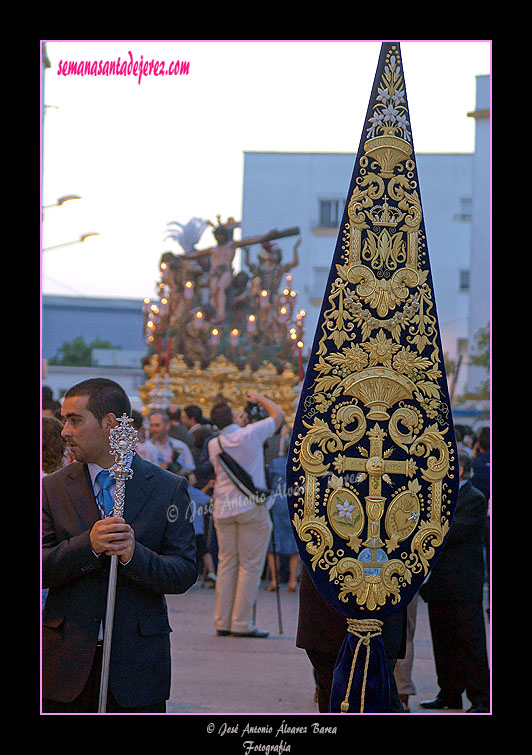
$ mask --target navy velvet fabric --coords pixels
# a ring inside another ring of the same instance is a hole
[[[349,706],[348,713],[360,713],[362,693],[364,689],[363,713],[378,713],[390,711],[390,692],[388,672],[383,641],[381,636],[370,639],[369,658],[365,687],[363,683],[366,660],[368,649],[362,642],[359,648],[348,700]],[[333,681],[329,708],[329,712],[339,712],[345,698],[351,672],[352,662],[359,638],[351,633],[347,633],[338,655],[334,670]]]
[[[383,78],[389,74],[389,62],[400,55],[399,43],[383,43],[355,165],[347,194],[348,199],[346,203],[321,310],[307,367],[291,439],[291,445],[287,461],[287,504],[301,558],[307,567],[309,574],[317,589],[332,607],[347,617],[355,619],[375,618],[380,620],[407,606],[427,576],[427,563],[421,564],[419,545],[416,553],[410,560],[410,546],[419,529],[413,529],[401,543],[401,553],[393,553],[393,546],[388,550],[384,544],[377,553],[378,564],[373,563],[370,570],[364,566],[365,551],[372,554],[369,558],[374,558],[375,547],[352,546],[334,532],[332,548],[319,559],[314,557],[315,549],[319,548],[320,539],[319,526],[312,534],[307,528],[299,538],[294,520],[294,510],[301,517],[301,495],[298,491],[304,479],[304,472],[301,465],[294,464],[299,460],[299,445],[308,434],[313,422],[319,422],[325,430],[334,426],[336,403],[343,402],[344,406],[351,402],[355,405],[354,392],[339,393],[339,399],[334,399],[332,387],[316,387],[318,380],[331,379],[331,386],[339,385],[327,363],[327,357],[333,356],[330,360],[344,358],[348,347],[352,350],[350,358],[355,359],[353,349],[358,348],[358,353],[373,348],[368,342],[384,339],[393,346],[395,355],[400,350],[410,358],[419,360],[422,369],[426,369],[434,354],[439,355],[431,374],[422,379],[412,373],[412,379],[418,380],[409,400],[403,401],[403,405],[415,406],[409,411],[416,414],[425,432],[430,435],[431,427],[442,432],[454,465],[444,482],[442,488],[445,499],[445,524],[451,524],[458,487],[458,471],[456,461],[456,446],[447,383],[443,361],[443,350],[438,329],[434,296],[423,217],[419,221],[419,234],[416,248],[419,255],[416,274],[408,272],[411,281],[419,271],[418,283],[409,283],[412,306],[405,304],[404,300],[386,310],[388,320],[377,311],[377,306],[371,303],[367,294],[360,293],[368,253],[377,238],[385,246],[387,242],[392,246],[394,240],[400,241],[399,232],[394,236],[394,231],[382,230],[383,225],[380,221],[371,232],[368,215],[364,228],[369,229],[361,241],[362,256],[356,270],[350,269],[351,279],[346,273],[346,242],[345,229],[350,227],[349,201],[356,189],[365,186],[371,174],[375,187],[377,180],[386,188],[379,197],[379,201],[398,213],[403,212],[403,219],[410,209],[405,202],[401,203],[394,194],[398,185],[405,187],[414,203],[419,202],[419,212],[421,210],[419,181],[415,164],[415,153],[411,136],[405,83],[403,78],[395,90],[391,89],[384,96],[381,84]],[[407,575],[400,584],[400,600],[389,592],[384,603],[375,608],[369,609],[367,604],[350,594],[346,601],[339,598],[339,585],[342,581],[342,577],[331,575],[334,554],[338,554],[337,560],[346,555],[365,567],[366,574],[380,572],[390,558],[410,563]],[[383,171],[375,178],[373,171],[379,171],[372,159],[365,157],[364,146],[368,138],[368,128],[375,123],[375,102],[389,96],[389,111],[400,102],[408,117],[405,122],[408,133],[408,147],[411,151],[411,158],[395,169],[395,175]],[[415,483],[418,487],[420,505],[414,516],[419,517],[418,522],[424,521],[429,529],[433,493],[430,488],[430,478],[424,474],[429,453],[435,454],[430,463],[436,463],[437,450],[431,449],[426,454],[414,452],[411,443],[390,443],[390,428],[382,421],[379,429],[384,433],[380,460],[391,458],[385,454],[392,454],[392,461],[405,464],[415,462],[417,468],[416,472],[401,475],[396,471],[381,477],[382,493],[388,507],[401,485],[406,492],[409,484]],[[375,322],[380,321],[379,325],[372,325],[367,319],[368,325],[361,325],[354,315],[346,327],[346,339],[335,344],[324,337],[324,332],[331,328],[331,312],[338,307],[339,297],[332,302],[329,298],[331,291],[338,290],[338,279],[342,273],[351,284],[342,294],[342,306],[346,306],[347,295],[357,296],[358,314],[365,306],[367,315],[372,315]],[[370,665],[364,707],[364,711],[385,712],[389,703],[388,677],[381,639],[371,639]],[[324,494],[329,485],[327,475],[341,475],[336,466],[334,442],[319,444],[319,438],[313,448],[314,458],[320,455],[328,466],[327,474],[318,475],[316,502],[316,518],[327,518]],[[338,659],[336,674],[337,682],[331,704],[331,711],[338,710],[349,676],[353,651],[358,639],[349,633],[346,638]],[[375,421],[367,417],[366,436],[357,442],[344,444],[341,453],[348,457],[352,454],[359,464],[362,455],[368,458],[372,455],[370,442],[367,433],[377,425]],[[429,339],[425,330],[416,345],[413,338],[420,316],[412,314],[411,309],[419,307],[423,299],[424,315],[429,311],[434,318]],[[359,710],[355,698],[360,695],[361,676],[366,649],[361,647],[351,691],[354,702],[349,711]],[[432,568],[437,559],[442,546],[439,533],[424,544],[428,553],[428,569]],[[388,321],[396,317],[410,318],[408,326],[400,328],[400,336],[392,335],[392,328],[386,330]],[[362,505],[365,498],[370,496],[368,479],[361,482],[355,481],[356,493]],[[378,279],[383,291],[387,291],[387,281],[395,272],[391,266],[388,278],[384,277]],[[359,536],[360,542],[367,542],[370,536],[366,524]],[[371,197],[367,196],[361,204],[358,212],[372,205]],[[402,405],[397,402],[389,407],[390,414]],[[391,356],[388,362],[382,361],[379,363],[391,368],[392,362]],[[386,509],[380,522],[384,532]],[[316,394],[321,394],[320,405],[316,408]],[[346,367],[348,372],[356,373],[357,367]],[[405,426],[401,426],[398,432],[407,435]],[[427,386],[431,381],[433,394],[428,393]],[[397,227],[398,232],[407,225],[400,226],[402,219]],[[427,408],[431,400],[434,408]],[[401,514],[396,506],[395,514]],[[333,364],[347,364],[338,361]],[[427,390],[427,395],[423,395],[423,390]],[[369,413],[365,404],[365,414]],[[379,213],[384,207],[381,203]],[[434,399],[435,392],[439,398]],[[324,394],[328,402],[324,402]]]

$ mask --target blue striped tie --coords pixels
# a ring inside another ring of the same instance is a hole
[[[104,512],[105,517],[109,516],[112,513],[114,505],[114,500],[110,490],[111,486],[114,484],[114,480],[110,476],[109,471],[104,469],[100,471],[96,477],[96,481],[100,484],[100,489],[96,497],[100,507],[100,510]]]

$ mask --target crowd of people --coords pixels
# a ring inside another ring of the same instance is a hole
[[[417,692],[412,675],[414,656],[414,639],[419,598],[427,603],[438,689],[434,699],[421,701],[420,706],[427,710],[461,710],[463,706],[462,696],[464,691],[471,704],[467,711],[474,713],[484,713],[490,710],[490,678],[483,607],[485,588],[489,588],[490,538],[489,514],[490,496],[490,429],[484,426],[477,435],[470,428],[457,425],[455,429],[458,451],[459,477],[459,491],[453,520],[444,549],[428,577],[407,607],[406,646],[403,658],[398,659],[395,669],[395,677],[400,698],[406,711],[409,712],[409,698]]]
[[[319,712],[328,712],[334,662],[345,632],[345,620],[322,600],[302,565],[289,518],[284,483],[288,436],[282,408],[256,391],[249,392],[240,411],[221,401],[206,418],[198,405],[152,410],[147,416],[132,408],[124,391],[114,382],[95,378],[72,387],[60,401],[44,386],[42,401],[43,548],[43,712],[95,712],[102,651],[103,604],[109,556],[117,555],[122,594],[115,611],[127,627],[123,600],[139,607],[140,638],[150,637],[150,643],[139,643],[136,670],[130,669],[128,643],[117,638],[109,681],[108,710],[112,712],[164,712],[170,689],[169,626],[163,594],[184,592],[197,580],[215,590],[214,631],[217,636],[267,638],[268,632],[256,626],[254,608],[262,581],[274,592],[286,581],[288,592],[300,591],[297,646],[304,649],[313,668]],[[483,589],[488,577],[489,428],[476,436],[468,429],[457,428],[461,479],[460,496],[447,547],[419,594],[428,604],[439,692],[434,700],[419,703],[429,709],[461,708],[461,694],[466,691],[473,713],[489,710],[489,676],[482,609]],[[138,519],[111,517],[96,505],[105,498],[100,473],[115,461],[109,453],[109,431],[125,410],[138,433],[131,495]],[[392,712],[409,712],[408,697],[416,694],[412,673],[417,597],[383,630],[392,696]],[[257,489],[272,491],[265,505],[257,505],[243,491],[224,461],[227,456],[243,469]],[[465,568],[472,575],[467,589],[460,589]],[[155,505],[149,517],[141,505],[148,499]],[[169,517],[169,500],[179,515]],[[316,629],[316,610],[321,618],[321,628]],[[160,667],[158,675],[151,672],[154,662]]]

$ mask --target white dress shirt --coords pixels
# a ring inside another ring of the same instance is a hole
[[[258,488],[265,489],[266,485],[264,462],[263,444],[275,431],[275,423],[273,418],[269,417],[255,423],[251,423],[243,427],[233,424],[223,428],[220,434],[222,448],[241,465],[252,478],[254,483]],[[215,471],[215,484],[213,496],[214,500],[213,514],[214,518],[222,518],[239,514],[254,508],[257,504],[242,494],[227,475],[217,458],[220,453],[220,447],[217,436],[209,441],[208,446],[209,457]]]

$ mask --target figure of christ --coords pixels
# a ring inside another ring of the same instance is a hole
[[[184,255],[187,259],[210,255],[212,263],[209,273],[209,280],[210,302],[216,311],[215,322],[222,324],[226,318],[226,291],[233,278],[232,264],[237,248],[265,242],[270,239],[279,237],[279,232],[273,231],[267,234],[243,239],[239,241],[232,240],[232,228],[229,229],[223,226],[218,226],[213,232],[217,245],[204,250],[197,250],[193,252],[189,252]]]

